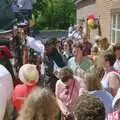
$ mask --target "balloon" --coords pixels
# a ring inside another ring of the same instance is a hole
[[[87,18],[88,20],[91,19],[95,19],[95,16],[93,15],[89,15]]]
[[[94,24],[94,20],[93,19],[89,19],[88,22],[89,27],[91,24]]]

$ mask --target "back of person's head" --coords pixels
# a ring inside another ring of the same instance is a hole
[[[100,41],[100,46],[102,50],[107,50],[108,49],[110,44],[109,43],[107,38],[105,37],[103,37]]]
[[[98,72],[93,69],[94,70],[85,74],[85,84],[89,92],[90,91],[98,90],[102,89],[100,81],[100,78],[99,73],[96,73]]]
[[[75,112],[75,116],[77,120],[104,120],[105,118],[105,110],[104,105],[100,100],[100,99],[94,96],[86,94],[84,94],[80,96],[76,105]]]
[[[33,85],[38,83],[39,77],[39,73],[37,69],[36,65],[30,64],[25,64],[22,66],[21,67],[19,71],[19,75],[20,81],[27,85]]]
[[[67,67],[64,67],[60,69],[59,73],[59,77],[63,82],[67,82],[68,80],[73,78],[73,73],[71,69]]]
[[[20,112],[19,116],[18,116],[17,120],[51,120],[55,119],[54,117],[56,116],[58,112],[58,108],[56,100],[54,96],[50,91],[51,90],[47,90],[46,88],[37,88],[33,90],[33,91],[28,97],[23,106],[23,108]]]

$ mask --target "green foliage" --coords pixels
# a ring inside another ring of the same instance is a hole
[[[37,0],[36,4],[34,4],[33,9],[33,13],[35,17],[37,26],[38,27],[41,29],[67,29],[70,24],[71,23],[75,23],[75,19],[76,11],[75,5],[73,0]]]

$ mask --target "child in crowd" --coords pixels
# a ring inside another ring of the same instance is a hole
[[[76,105],[77,99],[79,94],[79,90],[80,86],[78,81],[73,78],[73,73],[69,68],[65,67],[61,69],[59,73],[59,78],[61,78],[57,81],[56,85],[56,89],[55,92],[57,100],[59,107],[60,107],[62,120],[66,120],[70,119],[73,120],[74,118],[73,114],[75,105]]]
[[[31,64],[26,64],[22,66],[19,71],[19,76],[20,80],[24,83],[22,84],[15,85],[17,86],[15,87],[12,95],[12,101],[15,108],[17,112],[21,109],[24,102],[26,98],[29,94],[37,85],[39,78],[39,73],[35,65]]]

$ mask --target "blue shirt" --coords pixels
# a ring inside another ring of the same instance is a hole
[[[94,91],[91,91],[90,94],[94,96],[97,96],[103,103],[105,107],[106,113],[111,113],[113,111],[112,106],[113,97],[110,93],[105,90],[98,90]]]

